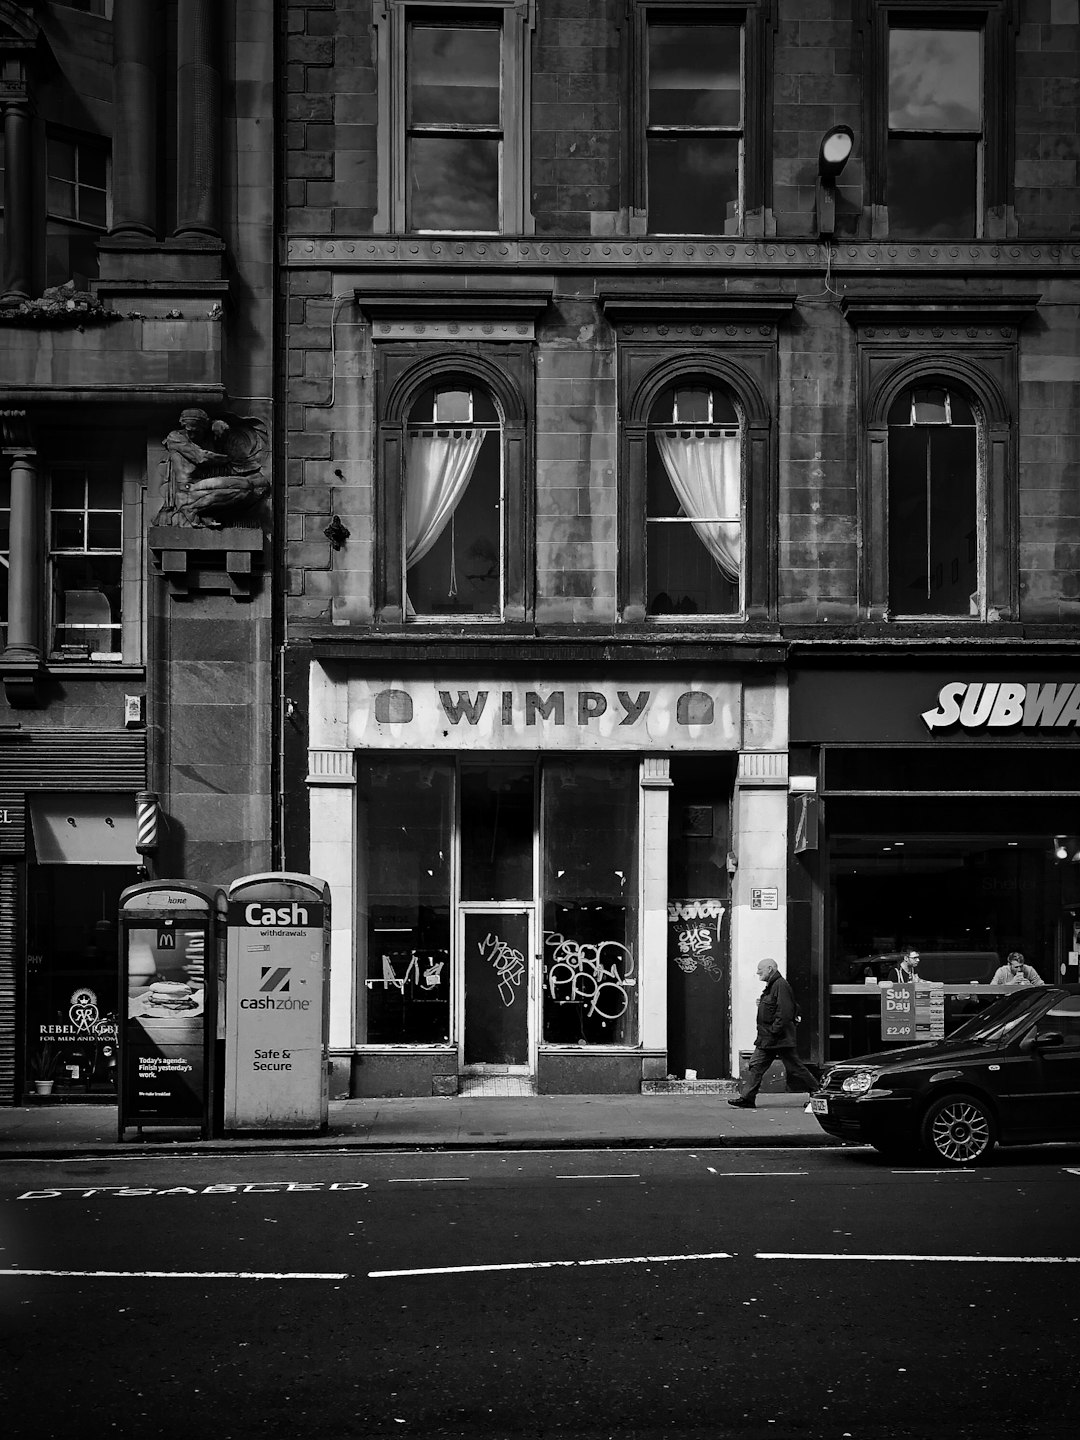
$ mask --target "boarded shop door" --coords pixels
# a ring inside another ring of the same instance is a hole
[[[529,1061],[529,971],[531,910],[525,909],[469,910],[462,915],[464,996],[464,1064],[469,1065],[527,1065]]]

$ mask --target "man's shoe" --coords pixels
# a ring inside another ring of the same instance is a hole
[[[734,1099],[729,1099],[727,1103],[731,1106],[737,1108],[756,1108],[756,1102],[754,1097],[745,1097],[741,1096]]]

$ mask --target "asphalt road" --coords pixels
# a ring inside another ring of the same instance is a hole
[[[0,1424],[6,1437],[89,1437],[444,1437],[666,1440],[778,1440],[904,1440],[908,1437],[1051,1440],[1080,1432],[1080,1149],[1004,1152],[990,1168],[972,1172],[899,1169],[866,1151],[746,1150],[200,1156],[0,1163]]]

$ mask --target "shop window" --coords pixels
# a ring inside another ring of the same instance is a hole
[[[1003,237],[1011,230],[1013,94],[1013,51],[1009,0],[989,0],[933,9],[915,0],[875,0],[871,7],[874,55],[881,82],[870,86],[871,127],[869,172],[872,201],[882,216],[881,233],[897,239],[928,240]]]
[[[85,280],[98,275],[97,242],[109,224],[109,148],[92,138],[50,134],[46,142],[46,185],[47,207],[46,245],[46,285],[54,286],[74,279],[78,288],[85,288]]]
[[[440,385],[423,391],[409,413],[405,467],[402,561],[407,614],[414,617],[467,616],[499,617],[503,610],[504,538],[503,462],[500,417],[490,397],[481,388],[462,384],[459,389]]]
[[[743,552],[741,430],[738,413],[730,396],[718,387],[680,382],[664,390],[651,410],[647,461],[645,535],[646,612],[650,615],[732,615],[741,612]]]
[[[461,899],[467,902],[521,900],[530,901],[534,893],[534,765],[485,763],[474,765],[462,763],[460,779],[461,797]]]
[[[121,659],[123,651],[123,479],[110,465],[57,464],[50,471],[49,561],[51,588],[51,653],[62,658]]]
[[[610,759],[603,762],[553,759],[544,763],[543,793],[544,904],[543,909],[543,1041],[557,1044],[636,1044],[638,1032],[637,880],[636,876],[638,780],[636,759]]]
[[[888,519],[889,609],[893,616],[980,616],[982,604],[980,516],[982,512],[976,419],[969,403],[955,388],[929,385],[902,391],[888,413]]]
[[[367,1044],[413,1044],[446,1043],[450,1041],[451,863],[454,772],[453,761],[394,758],[371,763],[358,777],[358,808],[360,972],[358,1034]]]
[[[376,16],[380,127],[386,163],[380,167],[379,209],[375,232],[400,231],[439,233],[520,233],[526,230],[526,138],[529,114],[527,45],[531,7],[518,5],[512,0],[473,0],[473,4],[423,4],[408,0],[389,0]]]
[[[703,3],[699,0],[632,0],[634,139],[634,205],[650,234],[727,234],[762,233],[765,192],[765,104],[768,62],[763,8],[760,4]]]

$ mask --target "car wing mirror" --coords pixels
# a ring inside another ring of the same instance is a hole
[[[1062,1032],[1058,1031],[1046,1031],[1042,1032],[1038,1032],[1035,1038],[1036,1045],[1038,1049],[1059,1047],[1064,1045],[1064,1036]]]

